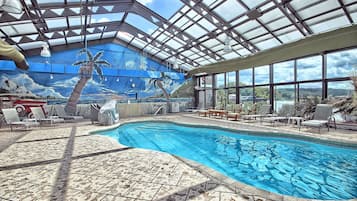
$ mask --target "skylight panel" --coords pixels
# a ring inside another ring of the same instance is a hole
[[[309,27],[311,28],[314,33],[320,33],[333,30],[350,25],[350,24],[346,17],[344,16],[342,16],[340,17],[326,21],[318,23],[314,25],[310,25]]]
[[[259,49],[264,50],[272,48],[280,45],[280,44],[275,38],[271,38],[271,39],[266,40],[256,44],[256,45]]]
[[[141,50],[147,43],[146,42],[137,38],[133,38],[135,39],[130,43],[136,47],[140,48]]]
[[[309,18],[309,17],[317,15],[317,14],[325,12],[335,8],[339,7],[338,1],[325,1],[322,3],[320,3],[316,5],[309,7],[302,9],[304,10],[298,11],[298,15],[302,17],[304,19]],[[302,1],[300,2],[302,3],[304,2]],[[299,2],[301,1],[297,1]]]
[[[281,17],[285,17],[283,13],[277,8],[276,8],[272,10],[266,13],[265,13],[261,16],[258,18],[264,23],[268,23],[272,21]]]
[[[267,32],[263,27],[259,27],[257,28],[252,30],[246,33],[244,33],[245,38],[247,39],[251,39],[257,36],[267,33]]]
[[[150,9],[157,13],[163,17],[167,19],[168,19],[175,13],[183,6],[183,3],[179,0],[169,0],[171,1],[165,0],[136,0],[139,2]]]
[[[203,0],[204,5],[205,4],[210,8],[214,7],[222,2],[222,0]]]
[[[174,24],[178,27],[181,27],[187,23],[188,21],[189,23],[189,18],[188,18],[184,16]]]
[[[70,43],[74,43],[79,42],[84,39],[83,38],[82,36],[74,36],[72,37],[67,37],[67,42]]]
[[[251,53],[251,52],[244,48],[245,49],[241,49],[237,51],[240,55],[244,56],[252,54]]]
[[[32,23],[27,23],[29,24],[20,24],[16,25],[2,26],[1,28],[8,36],[17,35],[22,35],[30,33],[37,33],[37,29],[35,27]]]
[[[195,37],[196,38],[198,38],[205,34],[207,34],[207,31],[206,31],[202,28],[199,26],[195,24],[194,24],[186,30],[187,33]]]
[[[211,39],[209,40],[204,42],[203,45],[205,45],[205,46],[210,48],[216,46],[220,44],[223,44],[219,42],[219,41],[215,39]]]
[[[102,38],[110,38],[115,37],[116,31],[113,31],[109,32],[104,32]]]
[[[266,1],[264,0],[242,0],[250,9],[254,8],[260,4]]]
[[[291,24],[291,22],[286,18],[282,18],[278,20],[265,25],[271,30],[275,30],[281,27],[283,27]]]
[[[260,24],[258,22],[254,21],[250,21],[241,25],[234,29],[240,33],[242,33],[242,34],[253,29],[257,27],[260,27]]]
[[[70,27],[71,26],[77,26],[81,25],[81,20],[79,16],[75,16],[77,17],[68,17]],[[82,18],[82,25],[84,25],[84,20],[86,19]]]
[[[227,0],[215,9],[214,10],[216,13],[222,17],[227,21],[229,21],[233,19],[246,11],[246,9],[241,6],[236,0]]]
[[[38,0],[36,1],[40,4],[55,3],[63,3],[63,0]],[[30,2],[26,4],[31,4],[30,1],[31,0],[28,1]]]
[[[63,38],[59,38],[57,39],[51,39],[48,41],[52,47],[53,46],[65,44],[65,39]]]
[[[129,13],[125,21],[129,24],[141,30],[150,35],[157,29],[157,26],[154,24],[150,22],[144,18],[140,16],[135,14]]]
[[[66,27],[67,25],[66,18],[56,18],[52,19],[45,19],[46,23],[49,29],[50,27],[50,29],[55,28]]]
[[[171,47],[171,48],[176,49],[177,49],[183,46],[184,45],[180,43],[173,39],[170,40],[165,43]]]
[[[224,54],[222,55],[226,60],[236,58],[240,56],[234,52],[232,52],[230,53]]]
[[[117,38],[118,38],[127,42],[130,42],[134,36],[126,32],[118,31]]]
[[[299,31],[294,31],[292,32],[291,32],[284,34],[278,36],[278,38],[282,41],[284,42],[282,43],[288,43],[296,41],[304,37],[303,36]]]
[[[101,34],[102,33],[98,33],[96,34],[91,34],[86,36],[86,39],[89,40],[95,40],[100,38]]]
[[[207,29],[208,31],[212,31],[217,28],[217,27],[204,18],[202,18],[199,22],[198,20],[198,24]]]
[[[99,14],[95,14],[91,15],[91,19],[90,23],[92,24],[95,23],[99,23],[115,21],[121,21],[123,17],[124,13],[120,12],[122,13],[113,13]]]

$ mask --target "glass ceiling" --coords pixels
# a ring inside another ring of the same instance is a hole
[[[200,66],[245,56],[285,44],[316,34],[352,25],[357,22],[357,1],[347,0],[312,0],[308,1],[294,0],[188,0],[114,0],[110,1],[102,0],[33,0],[24,0],[24,13],[16,14],[0,13],[0,37],[25,52],[41,47],[43,43],[48,43],[51,47],[83,42],[83,40],[97,40],[110,39],[126,45],[165,64],[178,62],[179,67],[187,71]],[[224,49],[227,37],[232,48],[229,52]]]

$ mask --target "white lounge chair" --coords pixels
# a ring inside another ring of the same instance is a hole
[[[264,123],[265,122],[269,122],[274,125],[275,125],[276,122],[281,121],[288,120],[288,118],[294,116],[295,108],[295,106],[291,104],[283,104],[276,116],[269,117],[263,118]]]
[[[245,119],[253,119],[260,118],[260,121],[262,121],[262,118],[265,117],[274,116],[271,113],[271,105],[269,104],[267,105],[262,105],[258,110],[257,114],[246,115],[242,115],[242,118]]]
[[[322,126],[327,126],[329,132],[329,126],[330,122],[333,122],[334,124],[335,130],[336,128],[336,123],[334,118],[332,115],[332,105],[324,104],[317,104],[316,109],[313,116],[313,120],[309,120],[302,122],[302,124],[303,126],[318,127],[320,134],[320,130]]]
[[[52,125],[55,123],[64,123],[64,119],[56,116],[51,116],[47,118],[44,113],[41,107],[30,107],[31,110],[33,115],[34,115],[35,119],[41,123],[46,122],[50,122],[51,126]]]
[[[84,119],[83,116],[75,116],[67,115],[64,109],[65,108],[60,105],[55,105],[55,109],[56,113],[59,118],[62,118],[66,120],[80,120]]]
[[[13,126],[23,126],[27,129],[32,126],[38,126],[39,124],[39,122],[35,121],[31,121],[27,119],[21,121],[15,108],[9,108],[7,109],[2,109],[3,114],[5,118],[6,123],[9,125],[10,125],[11,131],[13,130]]]

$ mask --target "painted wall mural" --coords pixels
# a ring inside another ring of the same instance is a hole
[[[165,79],[163,84],[168,93],[173,94],[185,81],[183,73],[174,72],[165,66],[158,63],[135,52],[117,44],[105,44],[88,47],[95,54],[99,51],[104,51],[103,59],[107,60],[111,65],[111,67],[102,67],[104,79],[101,79],[94,71],[92,79],[88,80],[83,90],[80,98],[80,102],[104,101],[113,95],[120,96],[124,101],[128,98],[133,98],[144,99],[156,97],[163,97],[163,93],[161,89],[154,86],[150,80],[160,78],[163,73],[171,79]],[[79,49],[75,49],[62,52],[53,52],[50,60],[39,56],[31,57],[27,58],[30,65],[29,71],[17,70],[14,64],[7,61],[0,61],[0,93],[26,93],[35,95],[58,102],[66,102],[80,77],[78,73],[79,67],[71,65],[77,61],[85,59],[85,55],[78,55]]]

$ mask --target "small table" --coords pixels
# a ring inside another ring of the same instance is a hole
[[[303,117],[289,117],[288,120],[288,124],[292,123],[292,122],[296,121],[299,128],[300,131],[301,126],[301,122],[305,120],[304,119]]]

